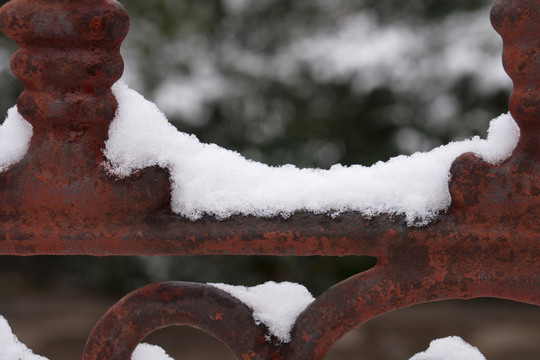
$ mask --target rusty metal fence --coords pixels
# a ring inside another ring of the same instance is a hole
[[[509,108],[521,131],[521,138],[512,156],[500,165],[489,165],[471,154],[462,155],[452,165],[450,187],[452,206],[428,227],[409,227],[402,221],[383,216],[367,219],[357,212],[346,212],[337,219],[310,213],[295,213],[288,219],[235,216],[225,221],[206,216],[195,222],[170,213],[170,188],[167,171],[152,167],[124,180],[112,179],[101,165],[105,159],[102,150],[117,104],[110,88],[124,71],[119,47],[129,28],[129,18],[120,4],[112,0],[12,0],[0,9],[0,30],[21,46],[11,60],[12,70],[26,87],[16,102],[20,112],[35,130],[26,156],[18,163],[0,174],[0,255],[160,255],[227,254],[250,255],[366,255],[378,258],[376,267],[329,288],[300,315],[293,329],[291,342],[277,346],[266,341],[264,329],[253,322],[251,310],[235,298],[209,285],[175,282],[148,285],[126,296],[102,317],[88,339],[83,359],[127,360],[139,342],[156,329],[173,325],[187,325],[200,328],[224,342],[239,359],[321,359],[341,336],[375,316],[410,305],[437,300],[493,297],[540,305],[540,151],[540,0],[498,0],[491,11],[492,24],[504,40],[503,64],[515,84]]]

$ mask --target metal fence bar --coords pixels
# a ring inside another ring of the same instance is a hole
[[[12,59],[13,71],[26,87],[18,100],[19,111],[35,128],[28,153],[22,161],[0,175],[0,254],[19,255],[50,254],[124,255],[191,254],[213,254],[368,255],[377,256],[398,238],[420,241],[424,238],[463,239],[474,237],[490,239],[495,235],[515,242],[517,236],[515,229],[519,227],[519,238],[535,239],[538,196],[536,186],[538,175],[537,65],[535,58],[537,20],[533,17],[514,16],[518,8],[533,12],[539,5],[534,1],[499,2],[495,8],[494,22],[505,38],[505,64],[516,86],[510,104],[511,110],[522,131],[521,141],[511,159],[498,166],[490,166],[468,154],[455,161],[451,186],[452,206],[437,222],[424,229],[418,230],[384,216],[366,220],[359,213],[349,212],[336,219],[323,215],[299,213],[288,219],[266,219],[238,216],[222,222],[210,217],[194,222],[171,213],[168,175],[164,169],[147,169],[128,179],[111,179],[101,164],[105,160],[101,150],[117,105],[109,87],[121,76],[123,65],[118,49],[128,27],[128,18],[121,5],[113,1],[84,0],[80,2],[58,1],[12,0],[1,9],[0,29],[21,46]],[[522,50],[520,43],[528,45],[528,50]]]

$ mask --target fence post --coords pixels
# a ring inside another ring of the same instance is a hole
[[[20,163],[0,175],[0,212],[4,225],[21,230],[21,224],[27,224],[25,237],[37,239],[48,236],[58,243],[57,239],[74,238],[62,233],[62,229],[69,231],[75,229],[88,234],[102,230],[98,238],[111,237],[106,227],[115,222],[138,222],[149,213],[160,208],[167,209],[169,201],[169,185],[166,171],[159,169],[147,169],[130,179],[118,181],[108,175],[103,166],[104,158],[102,151],[117,104],[110,87],[122,76],[123,62],[119,49],[129,27],[129,18],[121,4],[112,0],[87,0],[79,1],[57,0],[46,1],[30,0],[13,0],[3,6],[0,13],[0,30],[21,46],[11,59],[12,70],[26,87],[17,100],[18,110],[33,127],[33,135],[27,155]],[[27,246],[20,242],[15,245],[20,251],[30,254],[44,253],[56,248],[55,244],[38,241]],[[63,252],[69,253],[74,243]]]

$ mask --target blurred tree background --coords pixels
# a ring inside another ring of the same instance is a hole
[[[124,0],[123,4],[131,17],[131,29],[122,47],[126,67],[124,81],[158,105],[181,131],[195,134],[202,142],[211,142],[239,152],[248,158],[276,165],[291,163],[301,167],[328,167],[335,163],[369,165],[396,155],[428,150],[441,144],[475,135],[485,136],[489,120],[506,111],[511,83],[502,69],[501,58],[502,42],[489,23],[489,9],[492,2],[487,0],[321,0],[300,1],[280,0]],[[152,281],[177,280],[253,285],[270,280],[303,283],[316,295],[340,280],[373,266],[375,260],[367,257],[321,258],[206,256],[138,258],[94,258],[82,257],[3,257],[0,266],[0,292],[7,293],[26,287],[82,288],[102,292],[121,294]],[[9,59],[17,46],[3,36],[0,43],[0,111],[5,112],[15,101],[22,88],[9,69]]]

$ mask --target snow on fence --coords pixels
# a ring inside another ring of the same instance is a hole
[[[111,0],[60,1],[12,0],[0,9],[0,30],[20,45],[12,60],[12,70],[26,87],[0,130],[0,255],[68,254],[107,255],[269,254],[276,255],[366,255],[378,258],[375,268],[343,281],[316,298],[294,284],[267,284],[251,289],[220,285],[171,282],[148,285],[124,297],[103,316],[88,339],[83,360],[168,358],[162,350],[139,343],[151,332],[161,327],[184,324],[201,328],[224,342],[239,359],[321,359],[341,336],[375,316],[402,307],[434,300],[496,297],[540,305],[540,208],[539,173],[540,95],[539,91],[540,3],[535,0],[497,0],[492,11],[492,24],[504,39],[504,67],[514,82],[509,114],[493,120],[486,140],[473,139],[444,146],[427,153],[402,156],[368,168],[335,166],[327,171],[286,166],[274,168],[244,159],[239,154],[207,144],[173,129],[156,107],[118,81],[123,70],[119,47],[127,32],[129,20],[122,6]],[[457,359],[446,354],[463,354],[460,360],[484,358],[476,350],[455,337],[434,341],[426,352],[415,355],[412,359]],[[0,326],[4,358],[39,359],[15,338],[4,320]],[[265,300],[297,293],[287,306],[269,306]]]

